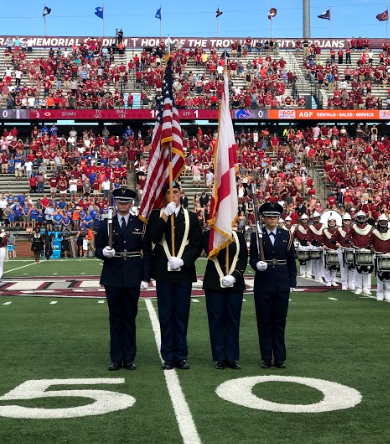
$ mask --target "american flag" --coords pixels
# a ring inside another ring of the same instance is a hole
[[[173,179],[177,180],[181,173],[185,164],[184,159],[182,135],[178,113],[174,100],[172,88],[173,87],[172,68],[172,62],[169,60],[166,68],[163,82],[161,95],[157,97],[157,116],[152,138],[152,146],[149,155],[149,161],[148,172],[140,207],[139,216],[146,224],[151,211],[155,208],[160,207],[164,197],[163,193],[163,189],[169,181],[169,170],[170,150],[172,153],[172,159]]]

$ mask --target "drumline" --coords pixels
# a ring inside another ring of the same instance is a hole
[[[355,270],[359,273],[363,274],[372,273],[376,269],[378,276],[381,280],[390,280],[390,253],[374,253],[370,250],[366,249],[344,248],[343,246],[342,251],[342,256],[344,264],[351,270]],[[340,263],[338,251],[329,249],[325,250],[321,247],[300,247],[298,246],[296,250],[296,255],[299,262],[303,264],[313,259],[319,259],[324,257],[325,265],[330,269],[340,269]]]

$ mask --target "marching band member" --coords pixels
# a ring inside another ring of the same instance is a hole
[[[291,234],[295,234],[294,233],[296,227],[292,224],[292,218],[289,216],[288,215],[285,219],[285,227]]]
[[[382,213],[377,220],[377,227],[373,231],[373,246],[372,248],[375,253],[379,253],[386,254],[390,252],[390,233],[388,225],[389,219]],[[377,277],[377,296],[376,294],[377,301],[381,301],[385,300],[390,302],[390,271],[383,271],[379,268],[377,262],[377,267],[376,271]]]
[[[300,246],[299,249],[306,250],[311,250],[311,241],[312,237],[311,232],[308,225],[308,216],[305,214],[303,214],[300,219],[300,223],[297,228],[293,232],[294,238],[298,241]],[[312,268],[311,259],[304,264],[300,262],[300,277],[304,277],[311,278],[312,276]]]
[[[348,290],[355,291],[354,280],[354,270],[349,268],[345,261],[343,257],[343,248],[352,248],[352,242],[351,238],[352,234],[351,229],[351,217],[349,213],[345,213],[342,218],[342,227],[339,227],[338,232],[337,244],[339,257],[341,278],[342,290]]]
[[[0,230],[0,279],[2,278],[3,274],[3,267],[6,256],[6,251],[8,243],[8,236],[6,230],[2,227]]]
[[[331,214],[328,219],[328,227],[323,229],[323,238],[322,242],[324,251],[335,250],[337,249],[336,245],[338,236],[338,231],[336,225],[336,217]],[[334,286],[339,286],[336,282],[336,270],[335,266],[329,266],[325,259],[324,276],[327,287]]]
[[[320,222],[320,213],[314,210],[313,217],[313,224],[308,226],[311,232],[311,245],[315,247],[322,247],[323,237],[323,232],[325,225]],[[312,269],[316,282],[321,283],[323,282],[324,270],[322,257],[311,260],[312,264]]]
[[[356,224],[352,226],[351,231],[352,246],[357,249],[366,249],[371,247],[373,239],[372,226],[367,223],[367,217],[365,212],[361,210],[356,215]],[[355,294],[358,295],[363,294],[369,296],[371,295],[371,274],[370,267],[361,267],[357,264],[354,272]]]

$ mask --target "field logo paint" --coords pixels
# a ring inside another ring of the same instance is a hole
[[[301,377],[285,376],[257,376],[253,377],[240,378],[227,381],[221,384],[216,390],[218,396],[227,401],[246,407],[259,410],[287,413],[319,413],[352,408],[361,402],[362,396],[357,390],[337,383],[319,379]],[[268,382],[285,382],[301,384],[314,388],[322,392],[324,396],[320,402],[312,404],[283,404],[267,401],[253,394],[252,390],[255,385]]]
[[[97,378],[87,379],[54,379],[30,380],[23,383],[0,398],[0,402],[5,401],[28,400],[44,398],[69,397],[90,398],[95,402],[82,406],[66,408],[34,408],[12,405],[0,406],[0,416],[9,418],[26,419],[58,419],[100,415],[112,412],[126,409],[134,405],[136,401],[132,396],[126,394],[109,391],[99,390],[55,390],[51,391],[47,390],[50,386],[57,385],[84,385],[113,384],[121,384],[125,383],[125,378]]]

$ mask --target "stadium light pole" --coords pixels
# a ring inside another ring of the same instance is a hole
[[[303,0],[303,38],[310,38],[311,36],[310,16],[310,0]]]

